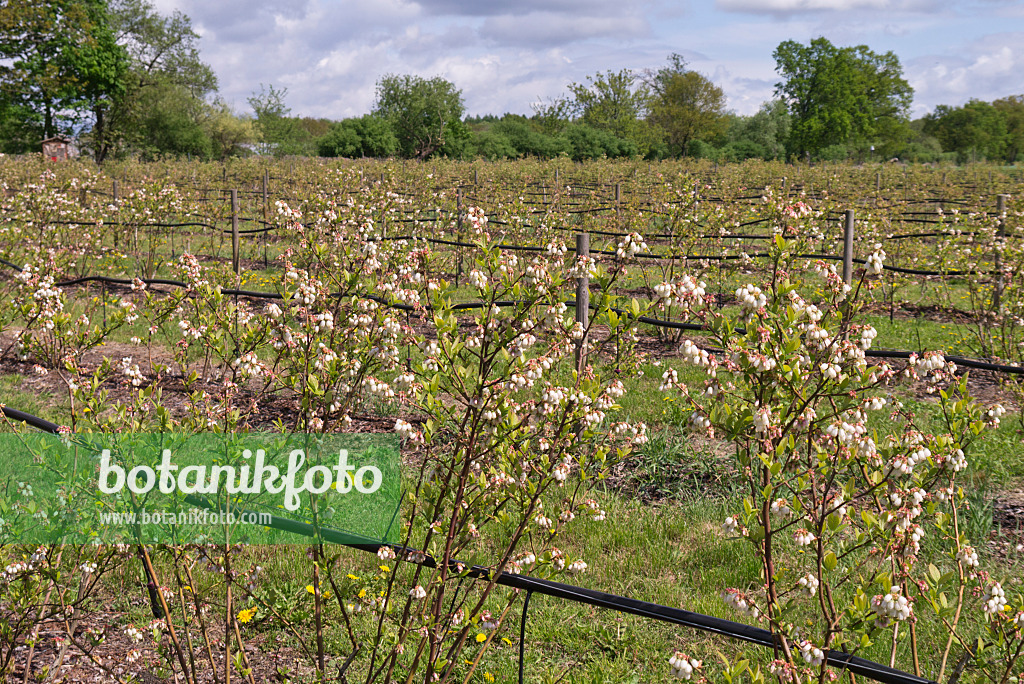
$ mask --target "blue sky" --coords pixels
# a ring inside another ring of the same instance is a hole
[[[202,55],[219,76],[221,94],[241,114],[249,110],[245,99],[265,83],[288,90],[286,102],[293,114],[337,119],[362,115],[372,108],[376,81],[385,73],[443,76],[460,88],[469,114],[532,113],[531,104],[565,94],[567,85],[602,71],[658,69],[674,51],[684,55],[691,68],[708,76],[725,91],[728,108],[740,114],[753,114],[772,94],[777,77],[772,52],[780,42],[791,39],[804,43],[822,35],[837,45],[866,45],[876,52],[895,51],[915,92],[912,116],[923,116],[939,104],[959,105],[974,97],[988,101],[1024,92],[1024,0],[510,0],[373,0],[154,0],[160,12],[183,11],[200,34]]]

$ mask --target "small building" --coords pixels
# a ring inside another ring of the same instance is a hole
[[[42,141],[42,148],[43,156],[52,161],[64,161],[78,156],[79,150],[72,139],[62,136],[56,136]]]

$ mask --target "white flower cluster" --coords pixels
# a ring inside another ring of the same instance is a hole
[[[996,404],[986,412],[986,417],[989,423],[994,427],[998,427],[1000,423],[1000,419],[1006,412],[1005,408],[1000,404]]]
[[[120,366],[121,374],[130,379],[131,383],[134,387],[138,387],[145,381],[145,377],[142,373],[138,365],[132,362],[132,357],[125,357],[121,359]]]
[[[582,560],[576,560],[569,565],[566,570],[570,575],[581,574],[587,571],[588,564]]]
[[[873,327],[867,324],[861,331],[861,335],[859,343],[860,348],[865,351],[871,348],[874,340],[877,336],[877,330]]]
[[[702,661],[690,657],[677,650],[669,660],[669,663],[672,668],[674,677],[681,679],[690,679],[694,671],[702,666]]]
[[[231,366],[238,371],[243,378],[249,378],[257,376],[261,374],[264,368],[257,355],[253,350],[232,361]]]
[[[657,302],[659,309],[667,306],[680,305],[686,306],[700,301],[706,295],[706,282],[698,281],[688,275],[684,275],[681,279],[672,284],[663,282],[653,288],[658,298]]]
[[[772,502],[770,506],[771,512],[784,518],[789,518],[792,514],[792,510],[787,500],[783,498],[779,498]]]
[[[630,257],[647,250],[647,245],[645,244],[644,239],[639,233],[632,232],[617,244],[616,255],[620,258]]]
[[[414,600],[421,600],[425,598],[427,594],[426,590],[422,586],[417,583],[409,592],[409,596]]]
[[[752,284],[748,284],[736,290],[735,295],[739,302],[745,315],[749,315],[766,306],[767,302],[767,297],[763,293],[761,289]]]
[[[524,568],[532,567],[536,563],[537,557],[531,552],[526,552],[510,562],[508,570],[511,574],[520,574]]]
[[[965,546],[957,552],[956,557],[958,561],[969,567],[979,567],[979,558],[975,549],[970,546]]]
[[[755,432],[759,434],[763,434],[767,432],[771,426],[772,420],[771,410],[766,407],[760,407],[753,415],[753,423]]]
[[[467,211],[467,215],[466,217],[474,234],[479,235],[481,234],[488,221],[488,219],[483,209],[479,207],[469,207]]]
[[[799,579],[797,583],[799,587],[811,597],[815,596],[819,587],[819,581],[813,573],[808,573]]]
[[[470,284],[478,289],[482,290],[486,289],[488,282],[488,278],[484,273],[477,269],[470,270],[470,272],[468,277]]]
[[[811,532],[803,528],[799,528],[794,533],[794,540],[797,546],[809,546],[816,540],[816,536]]]
[[[878,615],[883,626],[888,625],[890,621],[905,621],[912,615],[912,606],[906,597],[902,595],[900,586],[890,586],[890,592],[885,595],[876,595],[872,601],[872,610]]]
[[[182,271],[182,273],[189,285],[189,289],[197,289],[210,283],[202,277],[202,269],[196,257],[189,253],[183,253],[179,260],[179,267]]]
[[[400,418],[398,418],[395,423],[394,430],[403,440],[407,440],[414,443],[423,443],[423,435],[421,431],[417,430],[408,422]]]
[[[680,347],[680,352],[686,362],[699,367],[709,367],[712,363],[712,358],[707,351],[701,349],[690,340],[684,340]]]
[[[545,255],[555,257],[563,256],[567,253],[567,248],[564,242],[558,241],[548,242],[545,248]]]
[[[725,603],[741,614],[756,618],[760,615],[759,609],[755,606],[748,596],[736,589],[727,589],[722,592],[722,597]]]
[[[590,510],[592,520],[597,521],[602,521],[606,519],[606,511],[600,507],[597,501],[593,499],[587,499],[580,505]]]
[[[880,242],[874,245],[874,250],[871,255],[869,255],[866,261],[866,271],[868,275],[877,275],[882,273],[884,261],[886,257],[886,254]]]
[[[983,612],[988,616],[995,615],[1001,613],[1007,604],[1004,591],[999,582],[995,582],[986,592],[984,597],[985,603],[982,607]]]
[[[805,640],[800,643],[800,653],[805,662],[806,662],[813,667],[820,666],[824,660],[824,653],[821,649],[813,645],[811,642]]]

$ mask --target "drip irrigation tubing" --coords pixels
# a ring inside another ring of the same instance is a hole
[[[506,572],[496,573],[495,569],[477,565],[470,566],[455,559],[448,559],[448,569],[457,575],[479,580],[492,581],[502,586],[582,604],[602,608],[690,628],[772,649],[779,648],[779,641],[773,632],[737,622],[588,588]],[[344,531],[320,527],[307,523],[270,515],[268,527],[375,554],[383,547],[390,548],[399,558],[420,557],[419,565],[435,569],[440,566],[436,559],[418,550],[393,543],[383,542]],[[933,681],[837,650],[829,649],[825,652],[825,664],[886,684],[934,684]],[[61,428],[57,424],[21,411],[2,406],[4,416],[52,434],[58,434]],[[184,499],[191,505],[212,510],[217,507],[199,496],[187,495]]]
[[[633,316],[632,312],[617,307],[608,307],[609,311],[634,318],[637,322],[662,328],[697,332],[706,330],[705,325],[661,319],[645,316]],[[951,361],[960,366],[1010,374],[1024,374],[1024,367],[1017,365],[1009,365],[957,356],[945,355],[946,360]],[[390,301],[385,298],[369,294],[351,295],[340,293],[329,293],[330,298],[343,298],[349,296],[356,296],[374,301],[386,307],[402,311],[413,312],[425,308]],[[57,287],[66,287],[91,282],[98,282],[120,285],[131,285],[135,280],[105,276],[87,276],[53,284]],[[520,305],[527,302],[515,300],[500,300],[493,302],[469,302],[454,304],[450,308],[453,312],[487,308],[491,306],[505,307]],[[237,296],[261,299],[279,300],[284,298],[278,293],[222,288],[221,293],[228,296]],[[908,359],[911,355],[920,353],[901,350],[867,350],[866,357]],[[163,285],[187,289],[188,283],[170,279],[138,279],[149,285]],[[0,263],[19,271],[23,269],[1,258]],[[576,300],[564,300],[565,306],[576,307]],[[600,305],[591,304],[590,309],[600,310]],[[745,329],[737,328],[737,334],[745,334]]]

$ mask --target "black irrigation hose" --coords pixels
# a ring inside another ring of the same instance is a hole
[[[1010,374],[1024,374],[1024,366],[999,364],[962,357],[946,355],[945,358],[961,366]],[[640,323],[668,329],[695,331],[702,331],[706,329],[702,324],[687,323],[644,316],[639,316],[634,319]],[[87,276],[81,278],[55,283],[54,287],[65,287],[88,282],[101,282],[122,285],[130,285],[135,281],[127,279],[104,276]],[[486,308],[491,306],[506,307],[524,304],[524,301],[500,300],[493,302],[470,302],[455,304],[450,307],[453,312]],[[277,293],[221,288],[223,295],[276,300],[284,298]],[[382,297],[366,294],[359,296],[376,302],[389,308],[409,312],[418,311],[417,307],[411,305],[391,302]],[[894,350],[868,350],[865,355],[872,357],[905,359],[918,352]],[[188,283],[169,279],[139,279],[148,285],[164,285],[178,287],[188,287]],[[624,309],[610,307],[609,311],[622,315],[632,316],[632,313]],[[19,271],[23,269],[1,258],[0,262]],[[330,293],[327,297],[338,298],[349,296],[342,293]],[[566,306],[576,307],[576,300],[564,300]],[[591,304],[590,308],[596,310],[600,308],[598,304]],[[736,329],[738,333],[743,334],[742,329]]]
[[[531,594],[535,593],[678,625],[774,649],[780,644],[771,631],[733,621],[587,588],[505,572],[495,575],[492,568],[477,565],[471,566],[450,558],[448,568],[458,573],[470,578],[491,581],[503,586],[527,591],[527,598],[524,602],[524,619],[521,625],[520,664],[523,656],[526,607]],[[418,552],[393,543],[383,543],[351,533],[321,527],[271,515],[268,527],[376,554],[382,547],[389,547],[401,558]],[[885,684],[935,684],[929,680],[840,651],[829,649],[825,654],[827,664]],[[21,421],[46,432],[57,434],[59,426],[49,421],[3,406],[3,414],[13,420]],[[212,505],[200,497],[189,495],[185,500],[194,506],[213,509]],[[431,556],[425,555],[420,565],[436,569],[439,563]]]

